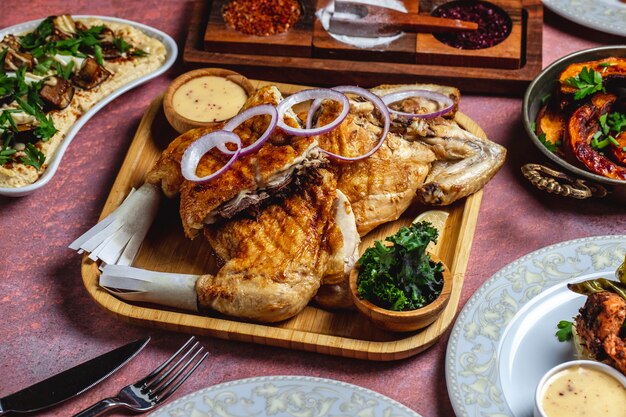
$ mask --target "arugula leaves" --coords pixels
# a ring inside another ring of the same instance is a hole
[[[360,297],[367,299],[380,307],[395,311],[412,310],[423,307],[435,300],[441,291],[443,284],[442,274],[443,264],[432,262],[425,249],[431,241],[436,242],[438,237],[438,231],[428,222],[421,222],[400,229],[396,234],[386,238],[387,242],[394,244],[386,247],[381,241],[376,241],[373,247],[367,249],[359,261],[359,269],[358,292]]]
[[[601,73],[587,67],[584,65],[579,74],[574,77],[567,78],[564,83],[578,89],[574,95],[574,100],[579,100],[599,91],[606,92],[606,91],[602,83],[603,81]]]
[[[563,342],[571,340],[573,336],[573,322],[562,320],[557,325],[558,330],[555,334],[559,341]]]

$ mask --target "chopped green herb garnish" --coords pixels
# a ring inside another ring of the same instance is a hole
[[[599,91],[605,92],[606,91],[602,83],[602,75],[594,70],[584,66],[580,72],[574,77],[567,78],[564,83],[578,89],[574,95],[574,100],[579,100]]]
[[[607,124],[613,132],[618,133],[623,132],[621,131],[626,131],[626,115],[618,112],[612,112],[608,117]]]
[[[615,63],[604,62],[597,65],[600,67],[605,68],[617,65],[616,63]]]
[[[536,130],[536,122],[533,121],[530,126],[532,131],[535,132]]]
[[[599,117],[599,121],[602,131],[603,134],[606,135],[609,133],[610,129],[606,122],[607,121],[608,113],[604,113]]]
[[[40,170],[45,161],[45,157],[43,153],[35,147],[32,143],[28,143],[24,151],[25,155],[21,157],[20,161],[24,164],[32,166],[38,170]]]
[[[12,160],[12,155],[18,152],[14,149],[7,147],[3,147],[5,148],[0,150],[0,165],[3,165]]]
[[[558,329],[555,335],[560,342],[568,341],[572,339],[573,335],[573,322],[563,320],[558,323],[557,326]]]
[[[560,140],[555,143],[551,142],[546,139],[546,133],[542,133],[537,136],[537,137],[542,144],[552,153],[556,153],[561,144]]]
[[[358,262],[359,266],[358,295],[383,308],[396,311],[411,310],[423,307],[436,299],[440,293],[443,285],[443,279],[441,274],[444,265],[432,262],[426,251],[428,243],[437,241],[438,233],[437,229],[428,222],[420,222],[400,229],[396,234],[386,238],[386,242],[392,242],[393,246],[386,246],[380,241],[376,241],[373,247],[367,249]]]
[[[103,52],[101,46],[99,45],[95,45],[94,48],[94,55],[96,60],[99,65],[104,66]]]
[[[116,48],[122,53],[124,53],[128,51],[131,47],[131,45],[125,41],[122,37],[113,37],[113,42]]]
[[[553,94],[549,93],[545,95],[541,98],[541,104],[544,105],[549,101]]]
[[[147,56],[149,54],[145,51],[140,49],[133,49],[131,52],[131,54],[132,56],[143,57]]]
[[[16,100],[22,109],[27,113],[34,116],[37,120],[38,124],[34,131],[34,135],[39,139],[45,142],[47,141],[58,131],[55,126],[50,116],[46,116],[39,108],[32,106],[28,103],[16,97]]]
[[[72,60],[67,63],[68,64],[64,66],[57,61],[58,62],[55,62],[57,74],[66,80],[69,80],[72,74],[73,67],[74,65],[74,61]]]
[[[43,76],[47,74],[55,61],[53,59],[49,58],[38,63],[33,69],[33,73],[40,76]]]

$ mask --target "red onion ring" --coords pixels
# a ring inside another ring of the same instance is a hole
[[[232,132],[239,126],[252,117],[267,114],[271,116],[271,119],[268,126],[263,134],[253,143],[240,150],[240,154],[242,157],[258,150],[274,131],[277,125],[278,115],[277,109],[273,106],[269,104],[264,104],[262,105],[254,106],[238,114],[232,118],[223,126],[222,130]],[[224,147],[219,149],[224,153],[229,154],[235,153]]]
[[[198,182],[204,182],[212,179],[220,175],[231,167],[240,154],[242,145],[241,140],[235,133],[222,130],[219,130],[203,136],[193,142],[185,151],[181,159],[181,169],[183,177],[189,181]],[[209,151],[216,147],[225,154],[233,154],[228,162],[221,168],[212,174],[202,177],[196,176],[196,171],[201,158]],[[228,150],[225,145],[228,143],[236,144],[237,148],[234,152]]]
[[[379,142],[369,151],[362,155],[355,157],[347,157],[330,152],[326,150],[322,149],[325,153],[332,157],[341,161],[356,161],[364,159],[375,153],[382,145],[388,134],[390,126],[390,115],[389,110],[381,98],[368,90],[355,86],[338,86],[331,89],[343,93],[351,93],[362,97],[370,101],[380,113],[382,117],[384,126]],[[311,114],[318,109],[313,107],[319,106],[320,103],[314,102],[311,107],[313,111],[309,113],[309,117],[307,117],[307,123],[309,123],[312,118]]]
[[[326,133],[334,129],[344,120],[348,113],[350,108],[348,99],[345,95],[337,91],[330,89],[312,89],[305,90],[295,93],[281,101],[276,108],[278,112],[278,127],[287,133],[294,136],[314,136]],[[318,128],[313,128],[307,127],[303,129],[290,127],[284,121],[284,116],[287,111],[295,105],[306,101],[315,100],[324,100],[326,99],[338,101],[342,104],[342,110],[338,117],[333,122]]]
[[[389,108],[390,113],[396,116],[407,118],[412,118],[431,119],[445,114],[451,111],[454,107],[454,103],[452,99],[440,93],[434,91],[414,89],[415,90],[406,90],[394,92],[382,96],[383,101],[388,108],[391,104],[407,98],[416,97],[420,97],[439,102],[443,107],[442,109],[432,112],[423,114],[402,112]]]

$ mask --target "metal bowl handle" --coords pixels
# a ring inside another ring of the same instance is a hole
[[[524,176],[538,189],[554,194],[579,199],[585,199],[593,197],[600,198],[605,197],[608,193],[605,187],[595,183],[581,179],[572,177],[566,174],[539,164],[530,163],[522,166],[521,170]]]

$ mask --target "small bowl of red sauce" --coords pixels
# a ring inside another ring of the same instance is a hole
[[[510,35],[512,28],[512,21],[506,11],[490,2],[477,0],[459,0],[445,3],[435,8],[432,12],[432,16],[446,18],[463,20],[477,23],[479,28],[475,31],[470,31],[455,33],[437,33],[432,35],[438,40],[446,45],[460,49],[471,50],[484,49],[492,47],[504,41]]]

